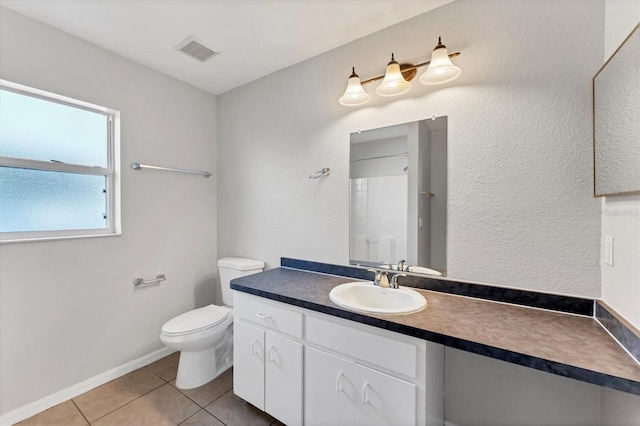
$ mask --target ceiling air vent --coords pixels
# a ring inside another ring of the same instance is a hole
[[[195,36],[189,36],[179,44],[175,48],[180,51],[201,62],[205,62],[209,59],[221,53],[204,46]]]

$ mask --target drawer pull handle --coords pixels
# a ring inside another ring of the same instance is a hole
[[[339,372],[336,379],[336,387],[337,393],[343,392],[342,391],[343,389],[342,382],[341,378],[342,380],[343,373],[341,372]]]
[[[255,349],[256,347],[256,343],[260,344],[259,343],[258,339],[254,339],[251,345],[252,355],[259,355],[257,350]]]
[[[268,349],[268,360],[271,362],[275,362],[275,359],[272,355],[272,350],[276,349],[274,348],[276,347],[272,346]]]
[[[369,402],[367,395],[367,389],[371,386],[369,386],[368,382],[365,382],[362,389],[362,403],[364,404],[368,404]]]
[[[259,319],[265,320],[271,318],[271,316],[258,312],[257,314],[256,312],[256,317],[261,318]]]

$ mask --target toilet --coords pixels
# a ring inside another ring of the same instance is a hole
[[[202,385],[210,381],[232,366],[233,342],[233,308],[233,292],[230,287],[230,280],[264,271],[264,262],[257,260],[243,258],[231,257],[218,260],[219,277],[221,285],[223,306],[210,305],[181,314],[166,322],[162,327],[160,339],[166,346],[180,351],[180,356],[176,381],[176,387],[183,389],[191,389]]]

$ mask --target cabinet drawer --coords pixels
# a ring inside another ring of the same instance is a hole
[[[416,344],[403,341],[383,335],[384,330],[375,330],[370,327],[357,324],[342,324],[307,314],[306,323],[306,337],[308,341],[332,350],[366,362],[415,379],[418,373],[417,363],[418,349]],[[373,331],[363,331],[365,327]]]
[[[239,318],[270,329],[298,338],[302,338],[303,328],[303,314],[286,308],[282,304],[236,291],[234,294],[234,315]]]

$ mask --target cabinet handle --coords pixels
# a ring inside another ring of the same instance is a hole
[[[256,317],[261,318],[259,319],[265,320],[271,318],[271,316],[266,314],[264,314],[260,312],[258,312],[257,314],[256,312]]]
[[[340,371],[337,376],[336,381],[336,387],[337,393],[338,393],[342,392],[343,388],[342,383],[342,379],[343,373]]]
[[[369,402],[367,395],[367,390],[370,386],[369,385],[366,381],[362,389],[362,403],[364,404],[368,404]]]
[[[258,351],[255,348],[256,343],[260,344],[259,343],[258,339],[254,339],[251,344],[252,355],[258,355]]]
[[[272,356],[272,350],[276,348],[273,346],[271,346],[268,350],[268,360],[271,362],[275,362],[275,358],[273,357]]]

